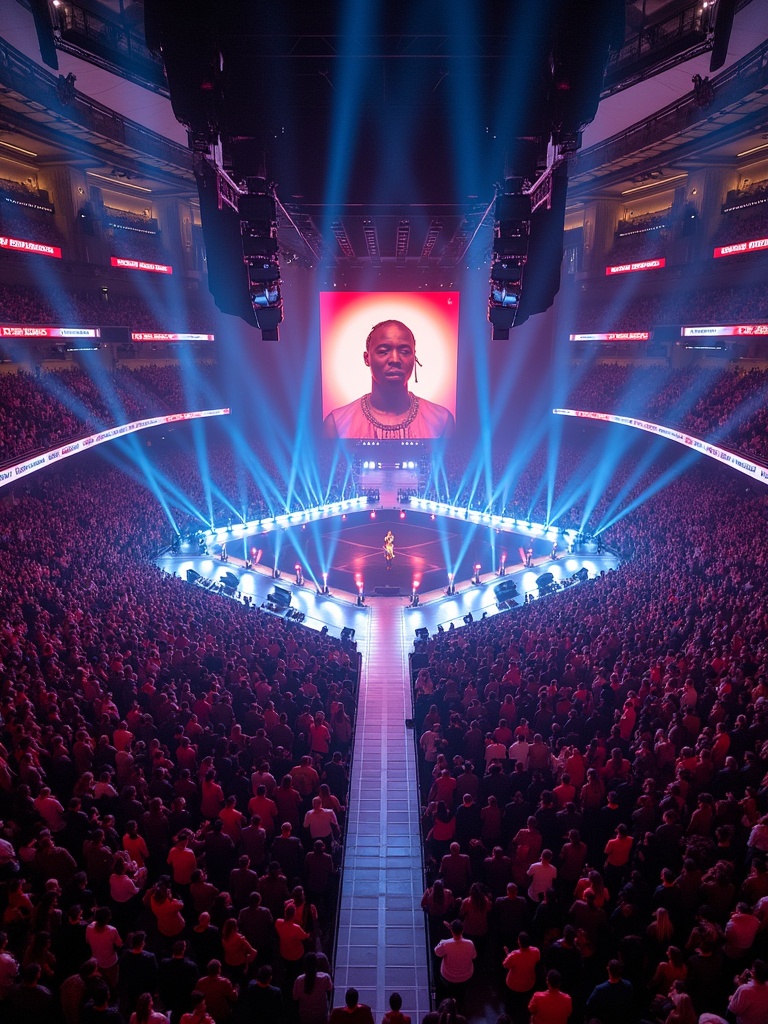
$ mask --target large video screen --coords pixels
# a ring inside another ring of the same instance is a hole
[[[320,307],[323,427],[326,437],[361,439],[430,439],[450,436],[455,427],[459,307],[459,292],[334,292],[320,292]]]

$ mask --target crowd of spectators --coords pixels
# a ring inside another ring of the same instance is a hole
[[[639,233],[617,237],[613,245],[606,255],[606,265],[617,265],[635,261],[659,258],[665,257],[668,239],[668,234],[664,227]]]
[[[697,368],[673,369],[668,367],[604,363],[572,367],[573,377],[565,407],[633,416],[676,428],[741,453],[760,462],[768,462],[768,371],[754,369],[744,373],[728,369],[708,371]],[[631,473],[632,464],[620,459],[613,470],[611,490],[601,486],[596,501],[592,498],[593,486],[574,484],[580,480],[593,481],[595,468],[596,437],[593,427],[570,419],[562,437],[558,439],[551,498],[542,481],[550,470],[551,442],[547,440],[521,459],[503,436],[494,439],[489,467],[490,489],[485,486],[485,477],[465,470],[476,461],[476,454],[460,439],[448,450],[437,456],[418,496],[463,507],[547,524],[555,511],[558,527],[580,529],[588,517],[593,528],[599,525],[612,495]],[[665,467],[678,453],[674,446],[661,458]],[[509,473],[510,463],[518,465],[515,473]]]
[[[586,302],[575,311],[573,330],[579,333],[596,331],[647,330],[660,325],[697,325],[765,322],[768,317],[768,289],[760,284],[748,287],[715,289],[705,288],[656,296],[630,298],[621,302]]]
[[[220,528],[239,521],[248,522],[362,496],[353,470],[351,454],[339,459],[338,454],[319,448],[315,454],[316,473],[309,480],[302,475],[296,479],[289,493],[287,481],[291,473],[291,464],[279,459],[273,446],[259,441],[251,442],[253,462],[246,466],[242,459],[233,457],[232,443],[227,441],[211,441],[207,444],[209,476],[203,481],[195,451],[190,448],[181,454],[176,448],[156,456],[156,463],[190,501],[184,506],[173,509],[181,534],[192,535],[208,524],[190,510],[189,505],[198,510],[206,510],[210,507],[214,524]],[[271,482],[278,482],[278,494]],[[257,475],[252,469],[255,464],[259,467]],[[174,494],[169,494],[169,499],[174,505]]]
[[[37,194],[27,189],[21,184],[4,179],[0,184],[0,233],[24,240],[44,243],[60,247],[63,242],[63,237],[54,220],[53,210],[36,209],[23,204],[39,202]]]
[[[765,956],[768,951],[768,634],[764,498],[749,495],[719,467],[703,467],[673,484],[615,527],[611,542],[632,558],[619,569],[580,587],[418,643],[414,658],[415,717],[419,739],[428,884],[423,903],[440,960],[436,966],[446,993],[471,1000],[462,989],[499,984],[513,1020],[525,1021],[542,999],[560,1014],[542,1020],[614,1021],[694,1022],[705,1012],[750,1024],[768,1015]],[[471,941],[478,959],[455,955],[466,973],[452,975],[444,941]]]
[[[768,202],[764,198],[760,205],[751,206],[741,210],[734,210],[721,215],[721,224],[716,233],[714,241],[714,246],[720,246],[763,238],[768,234]]]
[[[766,437],[768,401],[768,371],[756,368],[746,372],[725,368],[708,370],[698,367],[679,369],[663,367],[640,367],[629,364],[600,364],[590,366],[574,385],[568,399],[569,407],[641,417],[657,423],[677,427],[698,437],[718,442],[763,460],[768,456]]]
[[[173,1023],[290,1019],[296,1007],[326,1010],[331,983],[326,955],[332,937],[337,870],[346,802],[357,671],[355,651],[323,633],[202,591],[161,572],[147,561],[164,533],[165,515],[150,493],[90,455],[63,478],[32,481],[0,515],[0,1016],[9,1022],[156,1021],[161,1010]]]
[[[166,308],[164,303],[150,304],[135,296],[120,295],[104,291],[80,292],[49,288],[44,292],[38,288],[5,285],[0,285],[0,322],[11,324],[56,325],[63,326],[125,326],[134,331],[212,333],[210,314],[201,304],[187,298],[170,314],[159,310]]]
[[[164,247],[159,233],[148,234],[140,231],[126,230],[119,227],[114,227],[109,230],[108,237],[110,254],[114,256],[168,265],[172,262],[169,253]]]
[[[0,374],[0,465],[14,462],[33,452],[53,448],[73,439],[113,425],[158,415],[189,410],[178,365],[170,364],[163,366],[146,365],[138,369],[118,368],[98,381],[79,367],[46,371],[34,376],[24,371]]]

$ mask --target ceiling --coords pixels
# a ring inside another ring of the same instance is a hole
[[[248,45],[232,49],[230,66],[248,86],[230,128],[237,132],[258,121],[265,135],[270,171],[286,213],[281,213],[281,234],[299,251],[302,235],[314,255],[330,255],[350,261],[437,261],[449,266],[466,253],[470,239],[489,230],[483,219],[494,197],[494,183],[504,176],[508,138],[525,131],[538,101],[535,75],[509,73],[510,66],[526,67],[532,36],[519,30],[528,4],[509,4],[517,15],[491,37],[466,25],[465,44],[453,52],[447,42],[463,27],[414,24],[410,34],[388,40],[388,57],[359,48],[359,53],[338,54],[338,43],[311,24],[312,5],[304,5],[300,37],[273,25],[256,68]],[[76,75],[76,90],[175,144],[166,160],[154,159],[67,124],[67,111],[32,110],[6,94],[0,121],[0,140],[38,153],[40,163],[67,155],[89,170],[112,177],[119,191],[122,179],[111,172],[130,172],[132,183],[151,189],[153,196],[194,192],[185,128],[177,122],[167,98],[61,51],[59,73]],[[686,136],[676,133],[643,152],[589,167],[588,150],[689,92],[693,73],[708,74],[708,53],[603,100],[584,134],[582,151],[572,170],[571,199],[579,201],[596,189],[617,195],[649,166],[665,163],[687,143],[714,158],[760,145],[766,130],[758,112],[766,107],[763,94],[746,97]],[[726,68],[768,36],[765,0],[755,0],[736,15]],[[40,56],[30,12],[13,0],[0,0],[2,37],[40,66]],[[650,14],[669,2],[635,0],[629,12]],[[738,140],[718,136],[742,120]],[[287,61],[282,50],[289,44],[302,50]]]

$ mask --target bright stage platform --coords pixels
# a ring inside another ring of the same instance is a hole
[[[427,628],[430,633],[463,625],[466,614],[476,619],[499,612],[496,588],[502,581],[497,569],[505,559],[504,581],[514,581],[518,590],[513,602],[520,606],[528,595],[538,599],[537,579],[550,571],[558,584],[585,567],[590,578],[618,566],[618,559],[609,552],[569,554],[562,550],[555,561],[550,557],[553,538],[523,524],[508,528],[501,520],[472,513],[468,517],[416,509],[407,505],[394,508],[369,507],[261,530],[250,530],[237,538],[221,532],[209,541],[209,555],[193,552],[165,553],[156,560],[161,569],[185,578],[189,569],[217,583],[229,572],[238,578],[238,593],[249,596],[259,608],[277,586],[290,594],[291,609],[304,614],[304,624],[317,630],[325,627],[337,637],[344,628],[354,629],[358,638],[366,635],[370,610],[382,601],[402,606],[406,631]],[[391,569],[387,569],[382,539],[389,528],[394,533],[396,556]],[[533,566],[526,569],[521,557],[530,544],[534,551]],[[448,596],[448,564],[455,567],[454,594]],[[357,581],[363,580],[365,606],[356,605]],[[328,594],[321,594],[323,564],[328,566]],[[228,560],[223,563],[218,554],[222,537],[227,542]],[[244,558],[256,552],[260,563],[246,570]],[[295,583],[295,564],[302,564],[304,584]],[[414,580],[417,584],[418,607],[410,606]],[[477,563],[481,566],[479,585],[471,583]],[[280,567],[280,579],[272,577],[275,564]]]

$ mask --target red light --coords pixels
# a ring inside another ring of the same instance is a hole
[[[371,511],[370,516],[371,519],[375,519],[376,517],[376,513],[375,511]]]
[[[420,584],[420,580],[414,580],[412,583],[412,587],[414,590],[418,588]]]
[[[405,512],[401,510],[400,513],[400,520],[405,519]]]

